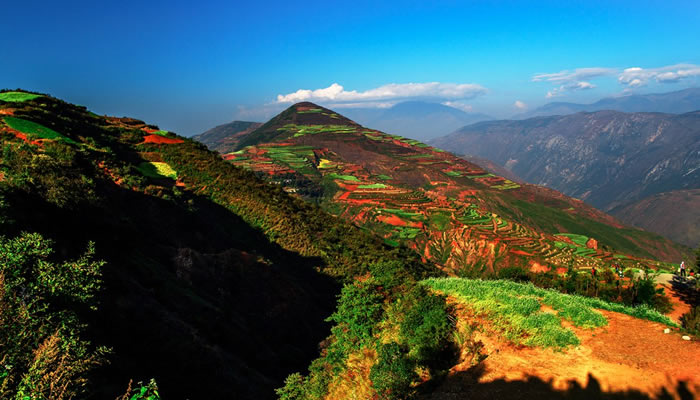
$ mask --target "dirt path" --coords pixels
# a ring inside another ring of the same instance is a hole
[[[468,362],[454,366],[449,376],[433,394],[424,398],[435,399],[478,399],[497,398],[502,399],[539,398],[543,399],[578,398],[596,398],[635,399],[658,398],[664,393],[678,399],[695,398],[700,395],[700,343],[695,341],[684,341],[678,333],[663,334],[666,326],[617,313],[601,311],[608,318],[609,326],[593,330],[574,329],[581,340],[581,346],[563,351],[547,349],[518,348],[504,343],[497,338],[485,336],[478,337],[485,345],[484,352],[489,356],[475,368]]]

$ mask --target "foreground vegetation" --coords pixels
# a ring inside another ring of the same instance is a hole
[[[579,340],[572,331],[561,326],[562,319],[569,321],[576,327],[587,328],[594,328],[607,325],[607,320],[597,309],[612,311],[665,324],[671,326],[677,326],[669,318],[645,305],[631,307],[594,298],[564,294],[557,291],[538,288],[533,285],[505,280],[479,280],[455,278],[431,278],[421,283],[439,293],[455,297],[478,315],[485,316],[509,341],[530,346],[555,347],[562,347],[579,344]],[[557,313],[551,313],[543,310],[541,306],[548,306]]]

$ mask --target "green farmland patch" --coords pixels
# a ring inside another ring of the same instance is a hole
[[[589,239],[587,236],[578,234],[566,233],[559,233],[555,235],[557,236],[561,236],[566,237],[573,241],[575,243],[580,246],[586,246],[587,243]]]
[[[358,189],[383,189],[387,188],[387,185],[380,183],[375,183],[373,184],[368,184],[360,185],[359,184]]]
[[[343,175],[335,173],[333,173],[326,175],[329,177],[333,179],[337,179],[342,180],[356,182],[360,182],[360,181],[357,177],[350,175]]]
[[[9,127],[25,134],[36,135],[40,138],[45,139],[58,140],[72,144],[78,144],[73,140],[51,129],[37,123],[30,121],[14,117],[6,117],[2,119]]]
[[[9,102],[23,102],[35,99],[39,97],[44,97],[36,94],[21,92],[4,92],[0,94],[0,101]]]
[[[177,179],[177,173],[169,164],[162,162],[142,162],[137,166],[137,170],[138,170],[145,176],[153,178],[166,178]]]

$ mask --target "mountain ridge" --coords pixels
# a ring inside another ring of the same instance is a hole
[[[697,188],[700,181],[700,143],[697,138],[700,131],[700,115],[697,111],[681,114],[647,113],[627,113],[606,110],[594,112],[584,112],[562,116],[545,116],[522,120],[489,121],[471,125],[431,143],[456,152],[467,152],[490,160],[512,171],[526,181],[558,189],[572,196],[580,198],[605,211],[611,210],[656,194],[673,190]],[[686,241],[686,245],[695,245]]]
[[[671,92],[644,94],[636,94],[617,97],[604,98],[593,103],[587,104],[564,102],[551,102],[528,112],[514,115],[511,119],[521,120],[538,116],[565,115],[581,112],[591,112],[605,110],[611,110],[625,112],[657,112],[679,114],[700,110],[700,88],[690,88]]]

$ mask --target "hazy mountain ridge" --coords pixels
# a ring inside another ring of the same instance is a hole
[[[490,116],[482,113],[468,112],[442,104],[422,101],[409,101],[398,103],[387,109],[359,109],[347,108],[341,110],[344,115],[363,125],[389,133],[395,134],[414,139],[425,141],[449,133],[462,126],[481,121],[495,119]]]
[[[682,189],[694,189],[700,186],[700,112],[692,112],[678,115],[658,113],[625,113],[613,111],[600,111],[562,116],[537,117],[519,121],[514,120],[483,122],[467,126],[450,135],[434,140],[431,144],[453,151],[468,153],[489,159],[509,169],[526,181],[550,187],[586,201],[603,210],[610,210],[655,194]]]
[[[514,115],[511,119],[526,119],[538,116],[565,115],[581,112],[592,112],[604,110],[612,110],[624,112],[655,112],[679,114],[700,110],[700,88],[689,88],[683,90],[664,93],[640,94],[605,98],[590,104],[584,104],[565,102],[552,102],[525,113]]]
[[[261,126],[263,123],[243,121],[232,121],[232,122],[214,127],[198,135],[193,136],[192,139],[200,142],[206,145],[210,150],[222,153],[232,151],[240,140],[244,136]]]

